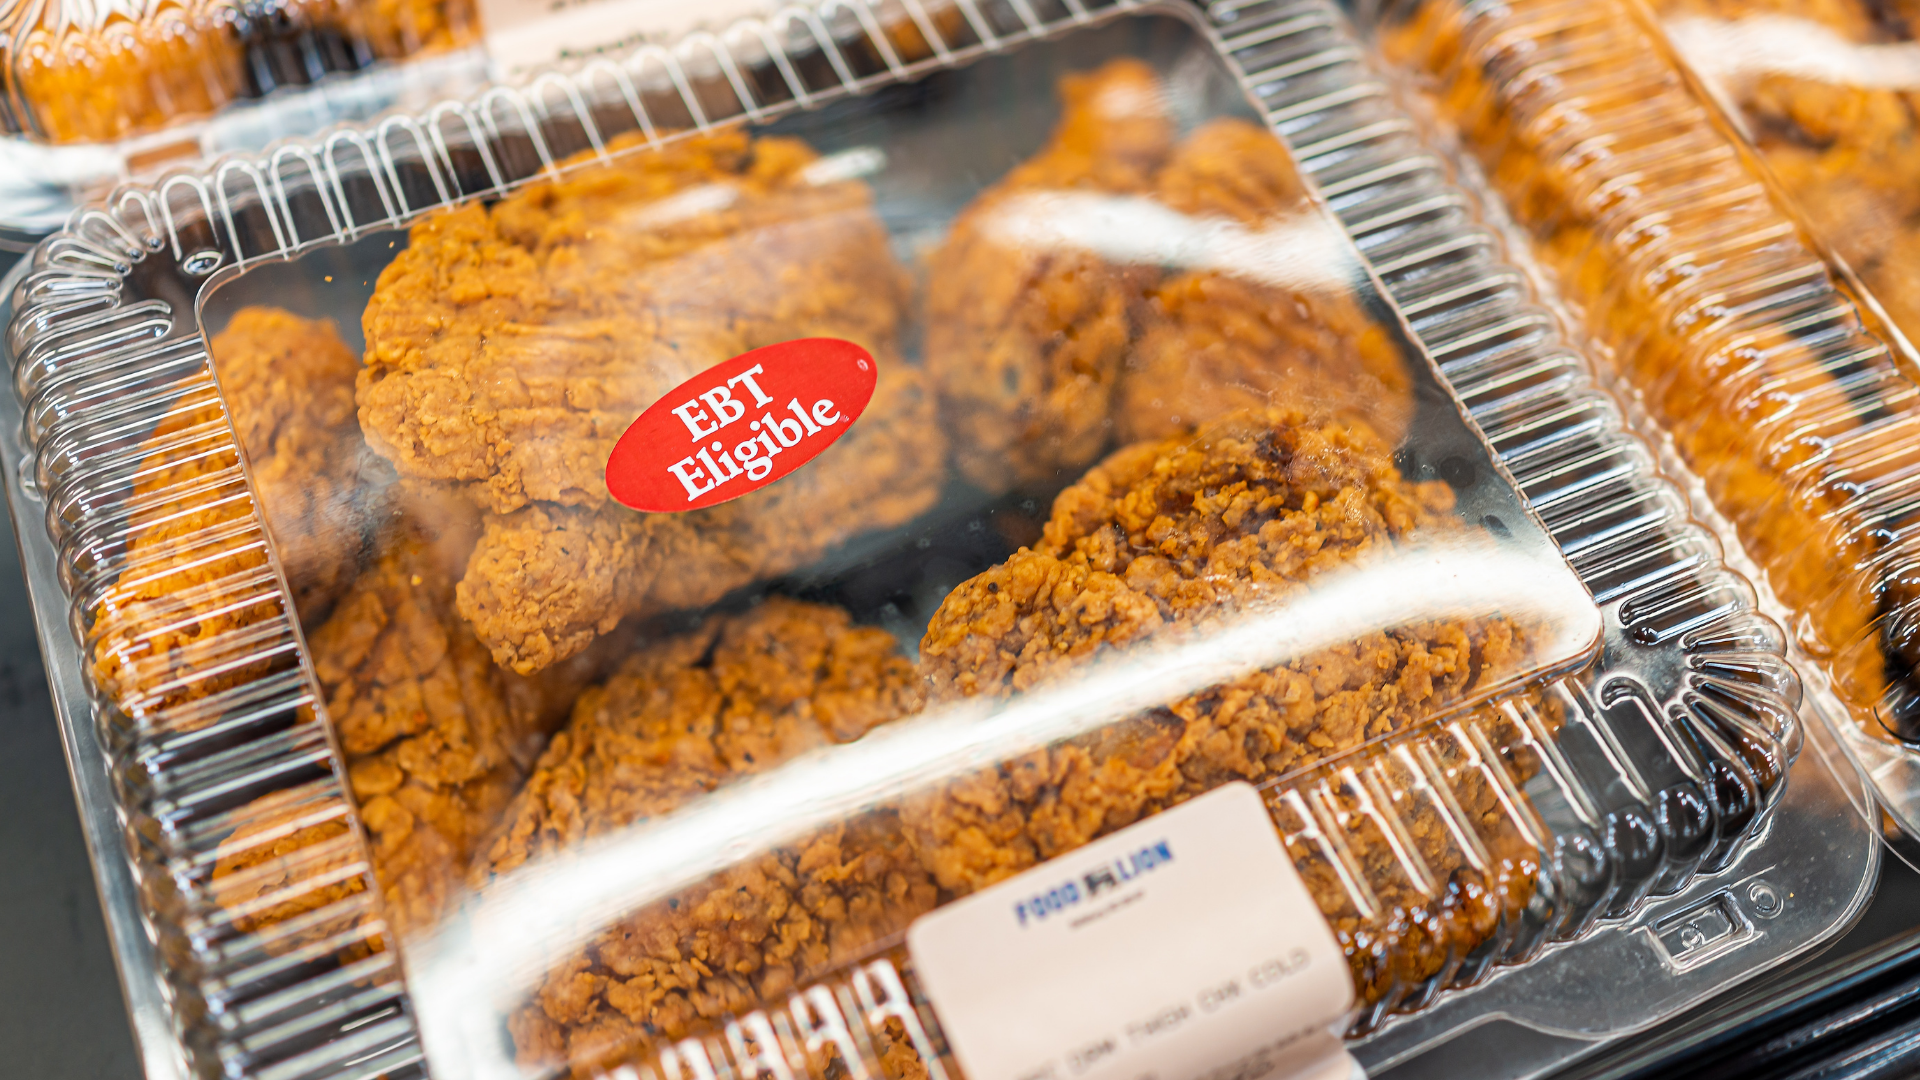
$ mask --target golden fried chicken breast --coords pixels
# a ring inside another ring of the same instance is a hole
[[[897,359],[907,286],[863,183],[842,179],[799,141],[732,131],[689,137],[603,165],[584,161],[560,179],[523,188],[490,209],[471,205],[416,225],[409,248],[383,272],[364,318],[370,353],[359,383],[360,414],[373,445],[408,476],[455,486],[492,513],[459,590],[460,609],[500,663],[526,675],[577,653],[627,615],[709,604],[735,588],[795,570],[858,533],[900,525],[934,505],[944,474],[945,441],[920,370]],[[859,424],[804,471],[729,504],[683,515],[639,514],[609,501],[603,471],[615,440],[657,398],[708,366],[763,345],[812,336],[837,336],[864,346],[879,358],[880,384]]]
[[[920,696],[914,667],[881,629],[854,626],[841,610],[774,597],[742,615],[712,617],[692,633],[659,641],[631,655],[608,682],[581,695],[570,721],[541,759],[480,870],[482,878],[507,873],[592,837],[641,823],[814,747],[846,742],[918,708]],[[677,898],[651,906],[600,933],[581,955],[555,970],[510,1024],[521,1061],[538,1066],[590,1062],[612,1054],[628,1054],[683,1036],[694,1024],[774,999],[900,930],[934,903],[934,889],[907,847],[891,811],[877,810],[754,858]]]
[[[1462,531],[1444,483],[1407,483],[1393,466],[1390,445],[1364,426],[1293,409],[1242,411],[1204,425],[1192,436],[1137,444],[1114,453],[1057,499],[1042,542],[960,586],[941,604],[921,644],[921,666],[935,700],[1016,693],[1062,676],[1116,650],[1203,640],[1240,611],[1310,590],[1316,579],[1422,534]],[[1491,688],[1526,665],[1525,634],[1512,620],[1493,617],[1420,621],[1361,634],[1352,641],[1243,677],[1055,746],[953,780],[902,809],[909,835],[940,887],[969,893],[1229,781],[1262,782],[1353,752]],[[1431,812],[1421,854],[1437,875],[1469,877],[1483,902],[1441,918],[1442,897],[1397,876],[1387,843],[1360,856],[1381,873],[1368,881],[1395,914],[1362,918],[1332,871],[1306,875],[1347,950],[1360,991],[1371,1001],[1437,974],[1456,956],[1484,941],[1529,900],[1537,856],[1514,829],[1498,831],[1502,870],[1468,865]],[[1465,796],[1475,805],[1493,801],[1482,791]],[[1382,947],[1381,933],[1401,935]]]
[[[490,208],[475,203],[431,217],[414,226],[408,247],[382,272],[363,318],[368,354],[357,385],[360,416],[370,444],[408,477],[458,484],[486,508],[505,514],[533,502],[596,507],[608,502],[603,470],[615,441],[649,405],[699,371],[755,348],[803,337],[838,336],[882,355],[894,351],[907,287],[864,183],[836,178],[811,149],[796,140],[730,130],[677,139],[656,150],[636,147],[637,135],[614,141],[610,165],[577,158],[560,178],[523,187]]]

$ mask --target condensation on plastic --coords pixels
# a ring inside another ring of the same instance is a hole
[[[37,251],[8,333],[36,476],[73,604],[73,632],[89,645],[99,722],[115,761],[132,853],[168,969],[183,1038],[200,1072],[274,1076],[403,1075],[420,1065],[413,1017],[383,932],[376,880],[304,669],[286,592],[268,554],[230,426],[218,413],[193,303],[206,276],[353,240],[463,198],[498,193],[546,171],[568,150],[598,151],[614,133],[673,121],[701,128],[738,114],[759,120],[1016,46],[1054,29],[1115,17],[1115,10],[967,4],[970,41],[945,41],[923,20],[936,55],[913,65],[876,39],[861,57],[819,33],[810,52],[783,47],[762,64],[729,64],[711,38],[694,50],[657,50],[412,118],[120,192]],[[1797,687],[1779,636],[1650,461],[1493,249],[1357,59],[1330,11],[1311,5],[1222,3],[1212,10],[1235,75],[1293,149],[1601,605],[1606,625],[1601,658],[1581,675],[1438,729],[1423,729],[1271,791],[1277,818],[1300,860],[1410,881],[1452,919],[1431,868],[1409,844],[1389,866],[1348,867],[1340,844],[1430,807],[1476,855],[1520,838],[1541,867],[1529,894],[1498,898],[1499,928],[1468,954],[1448,956],[1419,983],[1384,987],[1355,1025],[1362,1031],[1608,921],[1735,863],[1778,799],[1798,744]],[[270,827],[252,834],[254,898],[242,909],[220,901],[213,864],[231,857],[239,811],[268,798],[278,810]],[[827,999],[880,1018],[901,1006],[882,956],[829,979]],[[1483,829],[1448,808],[1465,793],[1514,795]],[[141,607],[138,634],[104,634],[131,603]]]
[[[1847,268],[1823,256],[1824,245],[1707,93],[1685,76],[1639,8],[1614,0],[1579,0],[1573,3],[1387,5],[1375,33],[1389,59],[1408,68],[1531,239],[1533,250],[1610,355],[1623,389],[1665,433],[1793,619],[1794,637],[1852,717],[1840,733],[1898,821],[1910,831],[1920,824],[1920,760],[1906,748],[1920,694],[1915,674],[1916,566],[1913,485],[1920,454],[1920,398],[1898,334]]]

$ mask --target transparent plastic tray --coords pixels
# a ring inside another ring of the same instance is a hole
[[[1498,1075],[1528,1075],[1650,1022],[1817,943],[1858,913],[1878,858],[1850,780],[1795,716],[1800,692],[1779,634],[1670,486],[1507,267],[1327,6],[1222,4],[1203,25],[1184,8],[983,9],[990,35],[909,68],[785,56],[675,83],[641,59],[627,79],[552,82],[539,97],[499,94],[378,129],[125,191],[40,248],[13,291],[10,333],[27,454],[15,506],[42,504],[94,702],[94,730],[105,749],[148,928],[192,1069],[248,1075],[395,1075],[421,1066],[417,1022],[487,1025],[488,1016],[446,1016],[444,995],[410,1002],[388,935],[395,924],[341,778],[350,766],[312,705],[327,698],[303,662],[300,589],[283,524],[269,545],[241,457],[267,467],[259,447],[236,447],[209,369],[200,306],[213,332],[238,293],[287,305],[338,303],[419,212],[534,181],[566,153],[648,123],[707,126],[742,112],[831,141],[834,123],[902,107],[902,98],[848,96],[926,74],[963,88],[984,73],[1049,72],[1006,115],[1047,116],[1046,82],[1129,41],[1196,86],[1220,71],[1274,129],[1368,260],[1357,289],[1406,325],[1456,396],[1601,606],[1603,643],[1577,676],[1395,737],[1337,763],[1394,807],[1421,805],[1484,842],[1523,838],[1541,869],[1501,888],[1499,927],[1435,968],[1384,983],[1353,1020],[1357,1054],[1372,1067],[1445,1060],[1419,1051],[1441,1042],[1470,1053],[1506,1019],[1536,1034],[1527,1051],[1482,1064]],[[1280,775],[1266,786],[1281,827],[1299,844],[1360,842],[1347,816],[1288,821],[1286,808],[1340,799],[1338,770]],[[1423,463],[1417,442],[1395,462],[1499,502],[1506,479],[1468,442]],[[1489,787],[1515,794],[1514,808],[1471,826],[1448,803]],[[976,501],[913,542],[944,546],[993,504]],[[979,185],[910,210],[939,223]],[[1447,763],[1410,786],[1393,761],[1437,758]],[[400,951],[434,980],[433,941]],[[256,891],[236,905],[234,866]],[[1504,530],[1533,528],[1524,510]]]
[[[1662,38],[1627,5],[1580,3],[1489,8],[1409,5],[1380,12],[1377,37],[1505,201],[1503,206],[1606,354],[1623,395],[1647,414],[1763,573],[1797,642],[1842,703],[1841,738],[1870,774],[1889,812],[1907,830],[1914,828],[1920,761],[1903,745],[1912,699],[1910,486],[1917,396],[1903,338],[1845,265],[1835,261],[1712,99],[1679,67]]]

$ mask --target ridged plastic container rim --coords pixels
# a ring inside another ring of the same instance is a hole
[[[1846,584],[1864,590],[1909,574],[1916,558],[1912,533],[1899,525],[1903,502],[1895,485],[1847,474],[1846,437],[1863,434],[1884,443],[1891,424],[1912,431],[1917,417],[1909,397],[1920,384],[1912,344],[1888,317],[1877,298],[1813,226],[1743,133],[1747,128],[1687,65],[1651,11],[1639,0],[1585,0],[1539,13],[1467,3],[1457,7],[1510,19],[1492,39],[1511,49],[1536,36],[1573,40],[1607,39],[1601,63],[1620,79],[1637,79],[1646,92],[1610,113],[1582,105],[1596,124],[1618,121],[1605,134],[1617,138],[1663,116],[1647,104],[1662,94],[1667,106],[1691,110],[1686,143],[1666,146],[1668,168],[1683,168],[1689,154],[1720,197],[1737,185],[1765,195],[1770,220],[1747,223],[1750,230],[1774,229],[1798,248],[1794,280],[1766,281],[1761,272],[1732,259],[1667,284],[1695,296],[1739,296],[1744,307],[1759,311],[1778,298],[1771,327],[1750,321],[1701,341],[1695,349],[1737,348],[1746,337],[1773,329],[1782,340],[1798,340],[1790,324],[1818,308],[1845,313],[1825,341],[1806,347],[1815,360],[1807,370],[1833,370],[1823,397],[1802,392],[1795,413],[1856,418],[1856,428],[1833,435],[1824,424],[1817,430],[1831,454],[1796,480],[1809,491],[1840,495],[1840,504],[1828,511],[1836,531],[1854,540],[1882,534],[1890,540],[1851,572],[1860,580]],[[1831,693],[1830,663],[1871,643],[1828,642],[1810,649],[1802,642],[1818,636],[1807,608],[1790,606],[1767,587],[1763,605],[1781,624],[1796,628],[1791,657],[1808,682],[1826,689],[1841,745],[1871,782],[1885,811],[1904,832],[1920,836],[1920,750],[1868,729],[1887,725],[1862,702],[1850,708]],[[1522,70],[1510,71],[1508,85],[1521,86],[1548,111],[1566,94],[1544,55],[1530,52]],[[1708,518],[1733,517],[1749,507],[1713,508],[1712,498],[1671,445],[1663,447],[1664,467],[1696,488],[1695,505]],[[1909,634],[1917,602],[1910,596],[1881,611],[1866,631],[1874,642],[1886,631]],[[1719,531],[1744,573],[1763,583],[1767,570],[1748,558],[1733,526],[1721,520]],[[1586,183],[1604,183],[1610,159],[1597,155],[1585,160]],[[1362,4],[1363,19],[1377,20],[1418,5]],[[1769,452],[1787,447],[1799,434],[1788,424],[1770,430]],[[1525,222],[1511,225],[1512,245],[1526,248]],[[1639,394],[1627,375],[1616,375],[1623,399]],[[1658,420],[1634,418],[1648,429],[1658,429]],[[1663,210],[1641,198],[1645,214]],[[1887,696],[1902,692],[1894,677]]]

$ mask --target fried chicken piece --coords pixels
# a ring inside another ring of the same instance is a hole
[[[498,662],[524,675],[572,655],[629,615],[703,606],[742,586],[801,568],[859,532],[902,525],[934,505],[944,471],[945,449],[932,394],[919,370],[882,357],[877,389],[859,423],[806,468],[756,492],[711,508],[682,514],[643,514],[611,503],[597,509],[536,504],[510,514],[487,516],[486,529],[459,588],[459,605]]]
[[[305,38],[317,34],[322,41],[337,40],[320,46],[323,66],[345,65],[346,71],[382,60],[398,60],[422,53],[439,52],[469,44],[475,39],[480,26],[471,0],[282,0],[270,25],[255,24],[250,31],[255,49],[265,51],[256,57],[256,78],[265,78],[269,90],[279,77],[304,82],[311,76],[304,72],[288,72],[283,75],[265,74],[283,65],[276,55],[286,52],[289,43],[297,52]],[[344,48],[345,55],[333,55],[336,48]]]
[[[658,642],[630,656],[610,681],[581,695],[568,726],[551,742],[489,851],[482,876],[502,875],[594,836],[635,825],[817,746],[848,742],[920,706],[915,669],[883,630],[856,626],[838,609],[773,597],[743,615],[710,618],[695,632]],[[532,1000],[509,1020],[519,1057],[530,1066],[587,1065],[682,1037],[693,1024],[781,996],[817,974],[860,955],[934,905],[934,889],[906,846],[892,812],[883,808],[761,855],[666,903],[652,905],[603,932],[581,954],[550,974]]]
[[[399,936],[432,925],[458,895],[478,845],[496,824],[580,690],[608,664],[616,639],[530,679],[501,671],[454,609],[454,578],[478,536],[478,514],[463,502],[415,495],[385,533],[381,548],[325,621],[308,635],[309,652],[367,838],[386,925]],[[320,811],[276,792],[242,815],[242,824],[223,845],[213,879],[223,907],[242,913],[242,930],[259,931],[363,890],[364,879],[348,871],[361,856],[344,819],[327,813],[311,824],[301,820]]]
[[[936,612],[921,644],[921,665],[934,699],[1013,694],[1066,674],[1115,649],[1196,640],[1254,602],[1268,605],[1313,588],[1315,578],[1389,549],[1416,534],[1460,531],[1445,484],[1406,482],[1392,464],[1392,447],[1366,427],[1287,408],[1242,411],[1202,426],[1193,437],[1137,444],[1116,452],[1057,498],[1041,543],[958,587]],[[901,815],[918,852],[942,889],[969,893],[1229,781],[1262,782],[1355,751],[1519,674],[1527,663],[1526,637],[1514,621],[1499,617],[1424,621],[1380,631],[1232,681],[1083,737],[953,780],[932,794],[910,800]],[[1437,809],[1428,809],[1421,851],[1442,877],[1474,878],[1468,891],[1486,900],[1467,920],[1415,919],[1396,930],[1395,918],[1434,907],[1436,896],[1389,872],[1394,856],[1384,840],[1361,857],[1381,872],[1368,882],[1393,914],[1341,930],[1360,990],[1372,1000],[1446,971],[1446,962],[1483,942],[1531,896],[1531,855],[1515,848],[1500,887],[1449,851]],[[1328,918],[1359,918],[1334,875],[1307,876]]]
[[[632,151],[603,166],[582,155],[560,178],[522,187],[489,209],[477,203],[432,216],[412,227],[410,246],[382,271],[363,318],[368,354],[357,385],[360,416],[370,444],[408,477],[462,485],[480,505],[504,515],[536,501],[584,508],[607,504],[604,465],[618,436],[657,398],[709,366],[758,347],[812,335],[845,338],[881,355],[893,352],[907,289],[865,185],[814,168],[819,157],[798,140],[728,130],[677,139],[657,150],[642,149],[638,134],[613,140],[611,152]]]
[[[970,482],[993,491],[1038,486],[1094,460],[1113,436],[1128,442],[1181,432],[1236,409],[1289,401],[1364,418],[1392,440],[1401,437],[1412,415],[1411,383],[1392,341],[1338,282],[1319,287],[1263,281],[1260,266],[1171,270],[1141,263],[1119,264],[1092,250],[1022,235],[1032,219],[1053,213],[1046,200],[1077,191],[1149,198],[1188,220],[1196,238],[1228,237],[1245,250],[1283,242],[1289,220],[1319,220],[1286,149],[1273,133],[1237,118],[1211,121],[1174,146],[1158,77],[1139,61],[1122,60],[1062,81],[1063,120],[1049,145],[972,202],[929,263],[927,358],[956,439],[956,463]],[[1116,212],[1114,233],[1136,227]]]
[[[1739,51],[1698,47],[1752,25],[1774,25],[1774,33],[1793,33],[1791,19],[1805,28],[1797,37],[1809,52],[1819,54],[1838,44],[1861,50],[1860,56],[1911,40],[1911,27],[1889,9],[1848,0],[1667,0],[1659,6],[1662,18],[1678,29],[1676,39],[1694,62],[1745,117],[1756,148],[1818,234],[1879,295],[1892,317],[1912,334],[1920,330],[1920,308],[1908,304],[1906,285],[1920,270],[1898,239],[1920,230],[1920,190],[1911,180],[1920,173],[1920,95],[1865,80],[1857,84],[1744,63]]]
[[[440,52],[466,45],[475,40],[480,28],[472,0],[363,0],[350,4],[348,18],[342,22],[343,29],[364,43],[373,56],[383,59],[398,59],[422,53]]]
[[[97,676],[118,702],[143,702],[132,713],[178,705],[241,684],[266,670],[270,661],[246,661],[245,654],[259,646],[245,632],[283,615],[278,585],[253,522],[256,496],[300,614],[318,617],[345,584],[362,547],[358,481],[365,451],[353,419],[352,384],[359,362],[326,320],[307,320],[274,308],[245,307],[209,345],[220,390],[190,388],[148,441],[151,452],[132,488],[126,573],[96,604],[93,637]],[[254,488],[250,496],[230,441],[236,437],[248,455]]]
[[[1043,484],[1092,462],[1109,441],[1109,405],[1133,331],[1133,310],[1155,275],[1151,268],[1117,266],[1090,252],[1023,245],[1009,223],[1009,212],[1036,196],[1069,191],[1141,196],[1152,191],[1154,175],[1172,149],[1174,130],[1157,76],[1144,62],[1121,58],[1090,74],[1069,76],[1061,82],[1062,118],[1048,145],[974,200],[958,218],[928,266],[926,356],[954,442],[957,467],[970,482],[991,491]]]
[[[920,372],[894,359],[906,285],[864,186],[811,169],[818,158],[798,141],[728,131],[690,138],[521,190],[489,210],[473,205],[416,225],[411,247],[383,272],[365,317],[370,359],[358,385],[361,416],[374,445],[406,475],[458,485],[494,514],[460,588],[460,606],[500,663],[526,675],[572,655],[628,614],[709,603],[740,585],[791,571],[858,532],[900,525],[933,505],[943,475],[944,443]],[[803,473],[733,503],[688,515],[640,515],[608,501],[603,468],[615,441],[646,407],[699,370],[755,347],[810,336],[837,336],[863,344],[881,358],[881,383],[860,424]]]
[[[211,360],[239,442],[251,465],[252,480],[300,613],[310,615],[346,584],[360,553],[361,515],[357,485],[365,452],[355,424],[351,382],[359,369],[358,360],[327,320],[308,320],[271,307],[247,307],[235,313],[226,330],[210,341]]]
[[[1284,403],[1361,419],[1394,444],[1402,438],[1412,415],[1411,382],[1392,340],[1360,307],[1343,281],[1319,290],[1277,287],[1240,272],[1200,270],[1175,273],[1152,289],[1139,340],[1127,357],[1114,404],[1115,434],[1124,442],[1168,437],[1235,410]],[[1317,220],[1320,212],[1307,198],[1290,155],[1272,132],[1238,119],[1222,119],[1203,126],[1180,144],[1156,180],[1155,198],[1169,208],[1205,222],[1231,222],[1251,234],[1296,220]]]
[[[453,571],[464,559],[450,559],[448,519],[442,516],[431,540],[420,523],[405,528],[386,553],[363,574],[332,619],[309,636],[314,665],[347,763],[350,782],[373,850],[374,866],[385,896],[387,917],[398,933],[429,924],[444,910],[481,840],[493,828],[577,694],[604,660],[606,649],[588,651],[531,679],[499,669],[454,607]],[[459,530],[470,547],[477,530]]]
[[[387,949],[381,921],[369,904],[350,902],[368,892],[365,851],[354,832],[347,803],[332,791],[313,785],[264,795],[234,812],[235,829],[219,846],[210,885],[215,902],[240,934],[258,935],[267,953],[281,956],[294,949],[327,948],[348,963]]]

